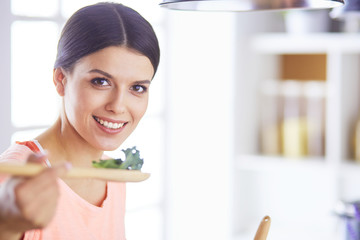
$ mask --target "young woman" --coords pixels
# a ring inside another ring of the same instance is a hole
[[[57,92],[62,98],[62,107],[60,115],[55,124],[34,140],[14,144],[0,156],[1,160],[23,162],[30,156],[30,161],[37,161],[52,167],[32,178],[21,179],[12,178],[2,183],[0,193],[0,239],[63,239],[120,239],[125,239],[124,222],[125,200],[125,184],[91,179],[61,179],[69,165],[80,167],[90,167],[93,160],[100,159],[105,151],[117,149],[134,130],[146,111],[151,81],[158,67],[160,54],[157,38],[150,24],[135,11],[123,5],[114,3],[99,3],[79,9],[66,23],[58,44],[58,52],[54,68],[53,81]],[[48,154],[45,157],[44,148]]]

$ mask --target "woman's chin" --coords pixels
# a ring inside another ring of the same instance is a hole
[[[122,144],[118,144],[119,143],[115,144],[102,144],[97,147],[99,150],[104,151],[113,151],[118,149],[121,145]]]

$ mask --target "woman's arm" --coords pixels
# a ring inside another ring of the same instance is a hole
[[[14,229],[10,229],[14,226],[16,226],[16,219],[15,221],[7,219],[8,220],[2,219],[0,219],[0,240],[18,240],[23,239],[23,231],[18,231]]]
[[[65,174],[68,168],[65,164],[63,165],[46,169],[36,176],[29,178],[11,178],[1,185],[0,198],[0,240],[4,239],[21,239],[23,233],[28,230],[43,228],[50,222],[55,213],[57,203],[59,196],[59,191],[57,182],[57,178]],[[33,162],[42,162],[46,156],[35,155],[31,155],[28,161]]]

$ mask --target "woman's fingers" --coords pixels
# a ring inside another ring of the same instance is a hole
[[[27,221],[32,228],[41,228],[47,225],[51,220],[55,213],[57,203],[59,196],[59,190],[57,180],[57,178],[62,176],[66,173],[70,165],[64,164],[51,168],[46,169],[38,175],[34,177],[27,179],[16,186],[15,191],[16,199],[16,203],[22,216],[25,221]]]
[[[59,165],[53,167],[52,169],[54,170],[57,177],[61,177],[65,176],[68,171],[68,170],[72,168],[72,166],[70,162],[67,162],[63,163]]]
[[[46,154],[38,153],[34,153],[32,154],[28,157],[27,162],[34,163],[44,163],[47,157],[47,155]]]
[[[60,196],[58,182],[58,177],[63,177],[71,166],[68,162],[51,168],[47,168],[35,176],[27,178],[13,177],[2,183],[0,190],[0,232],[0,239],[7,234],[4,233],[20,234],[28,230],[47,226],[55,214],[57,203]],[[46,160],[47,156],[43,154],[33,154],[28,157],[27,162],[43,164]],[[6,232],[2,230],[2,228],[6,229]]]

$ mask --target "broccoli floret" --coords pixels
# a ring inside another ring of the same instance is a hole
[[[119,167],[123,161],[120,159],[109,159],[107,160],[101,160],[98,162],[94,161],[92,162],[92,166],[98,168],[119,168]]]
[[[121,158],[115,159],[110,159],[97,161],[93,161],[92,163],[93,167],[98,168],[108,168],[123,169],[136,170],[140,170],[142,167],[143,163],[143,159],[140,158],[140,152],[136,149],[135,145],[134,147],[125,149],[126,150],[122,150],[125,154],[125,160],[119,159]]]
[[[143,163],[143,159],[140,158],[140,152],[137,150],[135,146],[131,148],[127,148],[126,150],[122,150],[125,154],[125,161],[124,161],[120,164],[120,168],[123,169],[140,170],[142,167]]]

